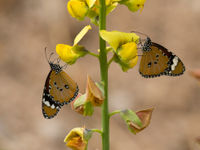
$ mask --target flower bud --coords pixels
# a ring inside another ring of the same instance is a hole
[[[85,1],[77,0],[70,0],[67,5],[67,8],[71,16],[79,20],[83,20],[87,14],[88,10],[88,7]]]
[[[145,0],[123,0],[118,3],[123,4],[127,6],[130,11],[135,12],[139,10],[139,8],[142,12],[144,5],[144,3],[147,1]]]

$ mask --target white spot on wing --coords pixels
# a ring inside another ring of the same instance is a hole
[[[175,70],[176,65],[177,67],[178,62],[178,58],[179,57],[175,56],[172,61],[173,61],[173,65],[172,63],[171,68],[172,71]]]
[[[49,101],[45,101],[44,104],[48,107],[50,107],[50,105]]]
[[[53,103],[51,106],[52,109],[55,109],[55,105]]]

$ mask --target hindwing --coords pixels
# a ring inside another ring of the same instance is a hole
[[[42,112],[44,117],[48,119],[50,119],[57,115],[57,114],[59,111],[61,107],[60,105],[54,102],[53,98],[54,97],[50,95],[49,90],[49,84],[50,76],[52,72],[51,70],[48,75],[46,80],[45,85],[43,92],[42,101]]]

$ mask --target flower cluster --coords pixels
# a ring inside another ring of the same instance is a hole
[[[112,47],[108,47],[108,51],[112,51],[113,53],[113,60],[120,65],[123,71],[126,71],[134,67],[137,63],[138,58],[137,51],[137,45],[139,41],[139,36],[134,33],[128,33],[116,31],[112,31],[100,30],[100,36]],[[89,26],[84,27],[76,37],[74,41],[74,42],[73,46],[68,45],[64,44],[57,44],[56,49],[56,51],[60,58],[66,63],[71,65],[75,63],[78,58],[82,57],[87,54],[91,54],[90,51],[86,50],[84,46],[78,45],[79,42],[91,28],[90,24]]]
[[[100,4],[99,0],[70,0],[67,5],[67,8],[71,16],[79,20],[84,20],[85,17],[89,17],[91,20],[91,22],[97,25],[98,25],[99,14],[99,10]],[[119,4],[121,4],[127,6],[130,11],[135,12],[139,10],[140,9],[142,10],[144,6],[145,0],[106,0],[106,14],[108,14],[114,10],[117,6]]]
[[[129,69],[134,67],[137,63],[138,58],[137,53],[137,44],[139,41],[139,36],[138,36],[134,33],[126,33],[117,31],[113,31],[109,32],[109,31],[102,30],[100,31],[100,35],[106,42],[110,43],[109,44],[112,48],[115,55],[114,54],[114,59],[121,67],[123,71],[127,71]]]

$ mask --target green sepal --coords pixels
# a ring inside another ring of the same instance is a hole
[[[139,126],[140,127],[142,127],[142,123],[140,119],[135,112],[134,112],[131,110],[127,109],[120,112],[121,119],[122,118],[125,122],[128,127],[128,128],[132,133],[136,134],[136,133],[132,128],[131,129],[129,125],[130,123],[131,122]]]
[[[84,94],[82,95],[76,99],[76,100],[73,105],[74,105],[74,108],[78,108],[76,107],[83,105],[85,103],[86,99],[86,94]]]
[[[84,132],[83,136],[86,141],[87,141],[92,137],[93,131],[89,129],[85,129]]]
[[[72,47],[72,51],[74,51],[77,55],[78,53],[79,57],[82,57],[88,53],[88,52],[84,47],[84,46],[79,45],[75,45]]]
[[[123,72],[127,72],[130,68],[130,66],[126,63],[124,63],[124,62],[120,60],[119,55],[118,57],[115,53],[114,57],[114,61],[119,64]]]

